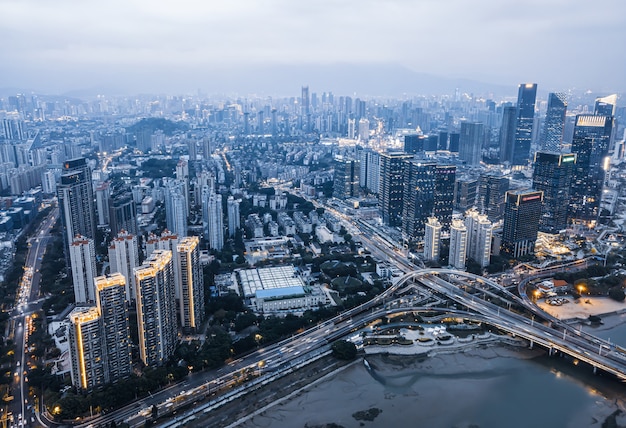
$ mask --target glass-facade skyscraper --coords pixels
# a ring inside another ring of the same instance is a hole
[[[567,106],[566,94],[562,93],[550,93],[548,97],[548,104],[541,142],[541,148],[543,151],[554,152],[560,152],[563,135]]]
[[[516,109],[516,123],[514,144],[511,153],[511,165],[515,167],[521,167],[527,165],[530,158],[530,148],[532,140],[537,84],[531,83],[519,84],[518,97]]]
[[[542,213],[539,224],[539,230],[548,233],[557,233],[567,227],[567,208],[569,201],[571,184],[574,168],[576,164],[576,154],[563,154],[547,152],[538,152],[535,154],[533,178],[533,189],[543,191],[544,195],[544,201],[542,209]]]

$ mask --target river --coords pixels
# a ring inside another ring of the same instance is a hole
[[[618,426],[626,426],[626,390],[623,384],[607,377],[594,375],[591,368],[582,364],[576,365],[568,358],[550,357],[541,351],[499,346],[492,346],[485,348],[476,348],[457,353],[439,355],[422,360],[409,356],[367,356],[373,369],[369,370],[359,361],[331,378],[319,383],[290,399],[239,425],[246,428],[390,427],[499,428],[558,427],[571,428],[600,427],[613,414]],[[588,331],[626,348],[626,315],[612,316],[611,322],[599,327],[583,327]]]

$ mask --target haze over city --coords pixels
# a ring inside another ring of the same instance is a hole
[[[239,0],[226,2],[109,1],[105,2],[11,0],[0,2],[0,88],[44,93],[127,94],[142,92],[175,93],[191,92],[287,95],[302,83],[336,92],[366,95],[439,94],[460,87],[468,91],[505,92],[523,81],[536,81],[544,91],[575,89],[596,92],[619,92],[625,90],[626,58],[620,42],[626,39],[626,4],[619,0],[604,0],[597,2],[553,0],[495,1],[364,1],[356,0],[308,2]]]

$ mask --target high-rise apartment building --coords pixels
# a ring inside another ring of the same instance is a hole
[[[167,250],[155,250],[141,266],[135,269],[137,304],[137,317],[139,337],[139,351],[142,362],[147,366],[154,366],[163,364],[175,351],[177,332],[176,308],[173,272],[172,252]]]
[[[237,230],[241,227],[240,221],[240,200],[236,200],[232,195],[227,198],[228,224],[228,233],[229,237],[234,237]]]
[[[544,195],[542,211],[539,226],[540,231],[553,234],[559,232],[567,227],[567,212],[570,199],[570,191],[574,169],[576,164],[576,154],[565,154],[546,152],[537,152],[535,155],[533,177],[533,189],[542,191]]]
[[[107,276],[95,277],[96,303],[102,326],[101,334],[106,356],[106,371],[109,382],[115,382],[131,375],[132,369],[131,344],[128,301],[126,299],[126,287],[127,279],[120,273],[113,273]]]
[[[450,236],[449,259],[449,265],[458,269],[465,269],[466,263],[467,239],[467,229],[462,220],[454,219],[450,227]]]
[[[429,217],[425,225],[424,242],[424,259],[428,261],[439,261],[439,256],[441,233],[442,228],[440,223],[436,217]]]
[[[68,249],[75,236],[79,235],[91,239],[95,239],[96,225],[96,216],[91,175],[91,171],[84,157],[65,161],[63,167],[63,171],[57,189],[57,194],[63,229],[65,248]]]
[[[565,121],[566,116],[567,104],[566,94],[562,93],[550,93],[548,97],[548,104],[540,146],[543,151],[550,152],[562,152],[562,144]]]
[[[114,236],[124,231],[137,235],[139,231],[137,220],[137,208],[131,192],[126,186],[116,186],[113,191],[108,205],[110,210],[109,219],[109,224],[112,236]]]
[[[511,152],[511,165],[514,167],[522,167],[527,165],[530,159],[530,150],[533,132],[535,103],[536,99],[537,84],[529,83],[524,84],[520,84],[518,90],[518,97],[516,109],[516,117],[515,138],[514,145]]]
[[[72,366],[71,371],[72,384],[83,390],[89,390],[108,382],[108,377],[106,371],[106,350],[103,343],[101,319],[97,306],[83,307],[78,306],[68,315],[69,325],[68,336],[71,361]]]
[[[96,271],[95,252],[94,240],[79,235],[74,238],[69,247],[70,259],[75,300],[76,303],[93,303],[95,299],[94,279],[97,275]]]
[[[360,151],[359,154],[360,169],[359,176],[359,182],[360,186],[370,191],[371,193],[378,194],[379,190],[380,174],[380,153],[368,148]]]
[[[501,248],[501,252],[512,258],[517,258],[533,253],[537,237],[543,201],[543,192],[535,190],[528,190],[524,191],[507,191],[505,201],[505,210],[503,230]]]
[[[108,249],[110,269],[110,273],[120,273],[126,279],[125,288],[125,297],[128,302],[135,302],[136,298],[135,291],[135,282],[134,269],[139,266],[140,262],[139,251],[137,236],[131,233],[122,230],[117,236],[113,238]]]
[[[222,203],[222,195],[203,191],[203,222],[205,238],[208,242],[209,248],[219,251],[223,248],[224,242],[223,212]]]
[[[394,227],[402,225],[402,220],[404,189],[404,172],[407,164],[405,161],[412,159],[412,155],[400,152],[388,152],[380,154],[380,165],[379,202],[381,208],[383,223],[389,226]]]
[[[196,332],[200,326],[204,319],[204,288],[202,268],[200,264],[199,255],[199,238],[195,237],[184,237],[176,247],[177,256],[175,261],[178,265],[178,282],[180,289],[179,310],[181,326],[184,332]]]
[[[568,220],[573,221],[592,222],[597,220],[599,213],[601,199],[605,176],[605,171],[614,120],[612,116],[588,115],[578,115],[576,119],[571,152],[577,155],[572,182]]]
[[[175,285],[175,295],[176,299],[180,299],[180,284],[178,283],[179,275],[178,269],[179,265],[176,259],[177,255],[177,247],[180,241],[184,237],[180,237],[174,233],[166,229],[158,237],[153,234],[149,234],[146,240],[145,248],[146,250],[146,258],[150,257],[153,252],[157,250],[167,250],[172,252],[173,264],[173,273]]]
[[[472,209],[465,212],[465,224],[467,231],[467,257],[472,259],[479,264],[483,268],[489,265],[491,253],[491,245],[493,229],[492,223],[488,219],[486,215],[479,214],[477,210]]]

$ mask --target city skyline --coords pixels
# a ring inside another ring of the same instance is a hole
[[[112,2],[88,5],[71,0],[51,4],[34,0],[23,2],[6,1],[0,4],[0,34],[5,42],[0,47],[2,88],[17,88],[53,93],[92,90],[112,93],[145,92],[181,92],[289,94],[298,83],[306,82],[313,88],[366,95],[393,95],[448,91],[459,88],[478,91],[482,85],[487,92],[500,88],[509,92],[512,85],[527,81],[538,82],[542,91],[575,89],[597,92],[621,92],[626,89],[619,77],[626,73],[625,55],[610,42],[624,39],[626,5],[616,0],[605,0],[601,6],[591,8],[579,1],[517,2],[514,8],[492,0],[473,2],[365,2],[347,1],[304,4],[280,1],[259,3],[242,0],[226,3],[188,1],[175,6],[168,2]],[[610,58],[606,67],[575,67],[581,52],[593,52],[594,57]]]

